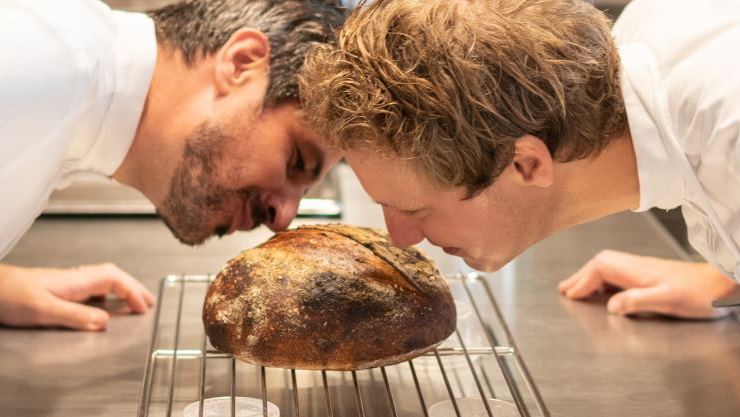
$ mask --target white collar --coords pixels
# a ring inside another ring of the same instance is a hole
[[[96,142],[77,167],[82,170],[91,170],[111,177],[124,160],[133,141],[143,111],[156,63],[157,44],[153,21],[146,14],[114,11],[117,32],[114,56],[114,81],[113,94],[107,111],[102,123]]]
[[[669,209],[679,206],[684,199],[685,189],[681,171],[676,168],[667,151],[656,124],[661,122],[651,117],[659,109],[655,101],[667,99],[660,89],[662,81],[657,71],[652,54],[644,44],[627,44],[619,46],[621,62],[621,86],[631,135],[636,158],[640,192],[640,202],[637,211],[645,211],[654,207]]]

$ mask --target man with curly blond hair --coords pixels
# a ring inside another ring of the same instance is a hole
[[[536,242],[557,231],[625,210],[682,207],[693,246],[711,263],[689,263],[604,251],[559,286],[567,297],[581,299],[610,283],[624,289],[609,300],[608,310],[619,315],[647,311],[689,318],[721,317],[727,312],[712,307],[712,301],[732,293],[740,276],[740,86],[734,69],[740,62],[740,3],[720,0],[697,3],[687,0],[637,0],[628,6],[612,32],[605,15],[581,0],[383,0],[356,10],[339,33],[337,46],[323,45],[310,54],[302,72],[301,95],[312,124],[335,146],[341,148],[368,193],[383,206],[387,226],[395,243],[403,247],[425,239],[481,270],[496,270]]]

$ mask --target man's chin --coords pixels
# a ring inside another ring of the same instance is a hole
[[[197,246],[201,245],[207,241],[212,235],[209,235],[204,237],[199,235],[198,236],[194,235],[189,235],[180,233],[173,228],[169,228],[175,238],[181,243],[185,245],[192,246]]]
[[[172,233],[183,245],[196,246],[203,244],[211,238],[214,237],[222,238],[231,234],[232,233],[227,226],[219,227],[209,234],[205,235],[201,233],[193,233],[189,234],[180,232],[176,228],[172,227],[166,222],[165,222]],[[261,226],[258,224],[246,231],[251,231]]]
[[[488,259],[488,260],[475,259],[471,258],[462,258],[465,264],[474,269],[483,272],[493,272],[497,271],[503,267],[507,262],[500,262]]]
[[[176,239],[182,244],[190,246],[198,246],[204,243],[212,236],[218,234],[220,237],[227,232],[221,232],[221,228],[217,228],[213,233],[207,234],[193,230],[183,230],[184,228],[176,226],[165,216],[160,213],[159,212],[160,218]]]

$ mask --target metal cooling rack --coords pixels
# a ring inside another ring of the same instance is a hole
[[[412,360],[393,366],[349,372],[288,370],[262,367],[235,360],[232,356],[215,350],[205,336],[201,319],[203,301],[213,276],[167,276],[161,280],[157,309],[138,410],[138,417],[182,416],[185,405],[198,402],[199,417],[203,417],[203,401],[208,398],[225,396],[231,398],[231,417],[235,417],[235,398],[244,396],[262,400],[263,416],[268,416],[268,401],[279,407],[281,416],[362,417],[378,416],[409,417],[437,417],[430,412],[434,403],[446,401],[451,405],[456,417],[466,417],[459,406],[461,398],[496,399],[513,403],[520,417],[550,417],[549,413],[519,353],[486,278],[478,274],[458,275],[447,277],[458,308],[458,325],[455,333],[436,349]],[[480,415],[494,417],[498,414],[487,402],[480,400]]]

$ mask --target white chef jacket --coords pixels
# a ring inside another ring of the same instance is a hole
[[[690,242],[700,254],[729,277],[740,280],[740,261],[737,248],[740,241],[740,0],[634,0],[625,10],[614,26],[613,33],[618,44],[622,61],[622,88],[636,156],[640,190],[640,212],[653,207],[669,209],[680,205],[687,225]]]
[[[0,0],[0,259],[10,250],[44,208],[52,191],[67,185],[76,174],[92,171],[110,177],[123,161],[134,137],[147,95],[156,60],[157,45],[153,22],[146,15],[113,11],[97,0]]]

